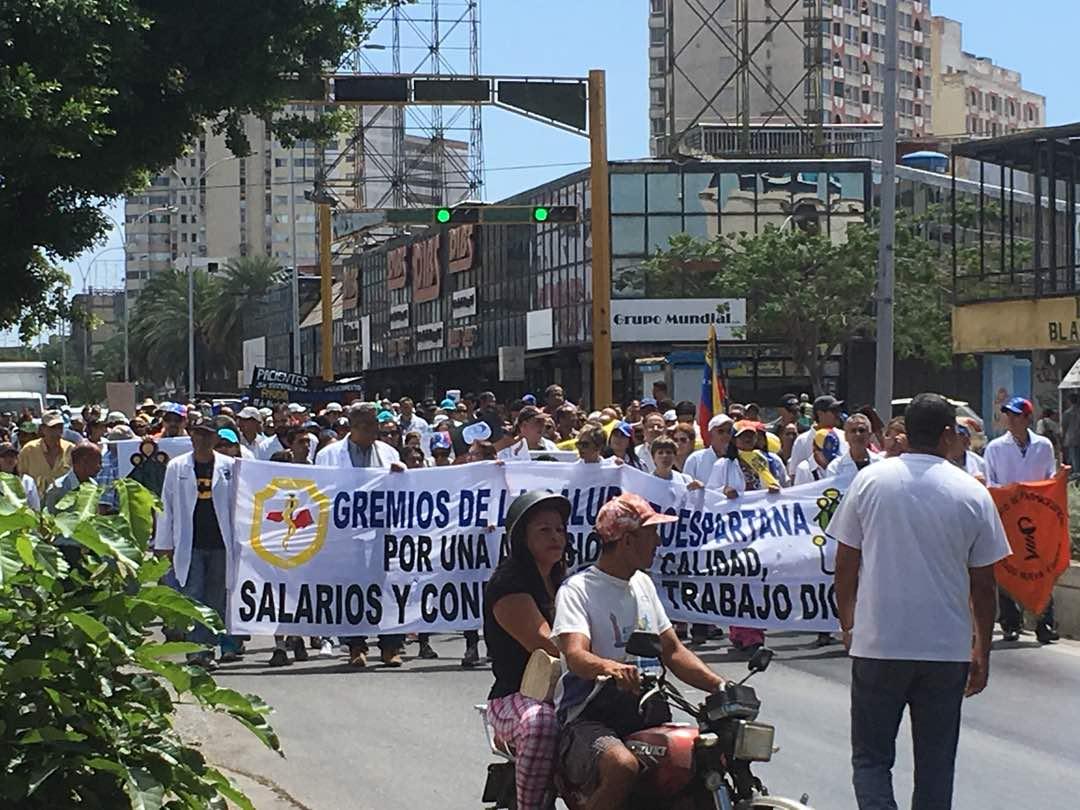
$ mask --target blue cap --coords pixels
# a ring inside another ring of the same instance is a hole
[[[1032,415],[1034,411],[1033,405],[1029,400],[1022,397],[1014,397],[1000,407],[1002,412],[1010,412],[1015,414]]]
[[[169,402],[162,405],[161,409],[163,413],[169,413],[177,415],[185,419],[187,415],[187,409],[185,406],[178,403]]]
[[[536,397],[532,393],[527,393],[522,396],[522,402],[527,405],[531,405],[535,406],[537,403]]]
[[[223,427],[217,430],[217,436],[221,439],[231,444],[239,444],[239,438],[236,432],[230,428]]]
[[[439,407],[445,410],[454,410],[456,407],[456,402],[452,399],[446,398],[442,400]]]
[[[633,427],[627,422],[621,421],[616,424],[614,429],[621,433],[628,438],[632,437]]]
[[[645,397],[640,400],[640,405],[642,408],[649,407],[658,407],[657,399],[650,397]]]
[[[377,416],[377,422],[382,423],[393,421],[394,415],[392,412],[385,410],[379,412]]]
[[[430,448],[432,452],[439,450],[451,450],[451,441],[449,435],[440,431],[432,434],[430,441]]]

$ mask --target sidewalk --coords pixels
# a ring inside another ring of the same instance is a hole
[[[243,790],[258,810],[317,810],[290,794],[273,781],[272,775],[285,762],[277,753],[267,748],[244,727],[227,715],[203,710],[196,706],[184,704],[177,707],[176,729],[187,743],[201,750],[206,759],[224,773],[239,788]]]

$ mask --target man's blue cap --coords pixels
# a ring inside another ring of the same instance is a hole
[[[432,452],[439,450],[451,450],[451,441],[449,435],[440,431],[432,434],[430,441],[430,448]]]
[[[522,402],[527,405],[531,405],[535,406],[537,403],[536,397],[532,393],[527,393],[521,397]]]
[[[383,423],[391,421],[394,419],[394,414],[389,411],[384,410],[379,412],[377,416],[377,420],[379,423]]]
[[[1034,411],[1033,405],[1028,399],[1021,397],[1014,397],[1000,407],[1003,412],[1010,412],[1015,414],[1032,415]]]
[[[645,397],[640,400],[640,405],[642,408],[649,407],[658,407],[658,404],[655,398],[649,397]]]
[[[614,430],[618,431],[628,438],[632,437],[633,427],[627,422],[621,421],[616,424]]]
[[[445,410],[453,410],[457,407],[455,401],[449,398],[445,398],[447,399],[442,400],[439,407]]]
[[[217,430],[217,434],[219,438],[232,444],[239,444],[239,438],[234,430],[224,427]]]

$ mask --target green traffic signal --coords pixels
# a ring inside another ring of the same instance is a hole
[[[449,209],[445,208],[439,208],[436,213],[436,220],[440,223],[448,223],[451,218],[451,213]]]
[[[543,223],[549,219],[549,209],[543,206],[534,208],[533,213],[533,217],[534,221]]]

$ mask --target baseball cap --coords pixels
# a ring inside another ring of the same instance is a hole
[[[239,438],[234,430],[230,428],[219,428],[216,433],[220,439],[231,444],[239,444]]]
[[[236,417],[239,419],[251,419],[256,420],[260,419],[260,413],[258,409],[252,406],[246,406],[240,410]]]
[[[793,394],[784,394],[780,400],[780,406],[790,410],[794,410],[798,408],[799,404],[799,399]]]
[[[968,424],[960,420],[957,420],[956,425],[956,430],[957,434],[963,436],[968,437],[972,434]]]
[[[709,420],[707,427],[710,432],[719,429],[729,427],[734,423],[734,420],[726,414],[721,413],[714,416]]]
[[[430,449],[433,453],[438,450],[444,450],[449,451],[451,448],[451,441],[448,434],[441,432],[436,432],[431,436],[430,443]]]
[[[491,438],[492,432],[490,425],[486,422],[480,421],[468,425],[463,428],[461,435],[463,441],[467,444],[471,444],[476,441],[485,441]]]
[[[296,414],[306,412],[307,408],[303,405],[298,403],[290,403],[288,406],[288,412],[291,414]]]
[[[632,493],[624,493],[604,504],[599,512],[595,524],[595,530],[600,536],[603,543],[615,542],[631,532],[643,527],[678,521],[678,516],[657,513],[648,502],[640,496]]]
[[[757,433],[758,423],[751,420],[741,420],[735,423],[734,428],[735,436],[745,432]]]
[[[617,431],[629,439],[632,436],[633,430],[632,426],[627,421],[618,421],[612,431]]]
[[[128,420],[125,414],[119,411],[112,411],[107,414],[106,421],[107,425],[124,424],[128,424]]]
[[[163,414],[173,414],[185,419],[187,416],[187,408],[183,405],[178,403],[169,402],[163,403],[160,409]]]
[[[211,421],[203,420],[195,424],[188,426],[188,431],[193,432],[197,431],[206,433],[217,434],[218,429]]]
[[[842,408],[844,402],[830,395],[823,395],[814,399],[813,408],[814,412],[832,411]]]
[[[840,453],[840,441],[837,433],[834,429],[828,428],[816,430],[814,437],[814,446],[820,450],[828,461],[834,460]]]
[[[672,408],[664,412],[663,415],[664,420],[669,423],[673,423],[677,421],[677,415],[676,411]]]
[[[134,433],[127,423],[114,426],[109,429],[106,434],[106,440],[110,442],[117,442],[136,438]]]
[[[657,408],[658,404],[656,399],[652,397],[643,397],[639,402],[641,408],[643,409],[648,407]]]
[[[329,413],[336,412],[338,413],[343,412],[343,407],[340,403],[336,402],[330,402],[325,406],[324,411]]]
[[[385,410],[381,410],[377,415],[377,421],[380,423],[384,423],[389,422],[394,420],[394,415],[391,411]]]
[[[31,420],[27,420],[19,424],[18,428],[19,432],[31,434],[38,434],[38,425],[36,421]]]
[[[1029,415],[1033,415],[1033,405],[1028,399],[1021,397],[1014,397],[1001,406],[1001,411],[1017,414]]]
[[[522,402],[527,405],[535,406],[537,403],[536,397],[530,393],[525,393],[521,398]]]
[[[453,410],[456,408],[456,404],[455,400],[448,398],[444,398],[440,403],[439,408],[446,410]]]
[[[264,419],[273,415],[273,410],[268,407],[263,407],[258,409],[259,416]]]
[[[45,411],[41,418],[41,425],[44,427],[52,427],[65,424],[62,414],[57,411]]]

